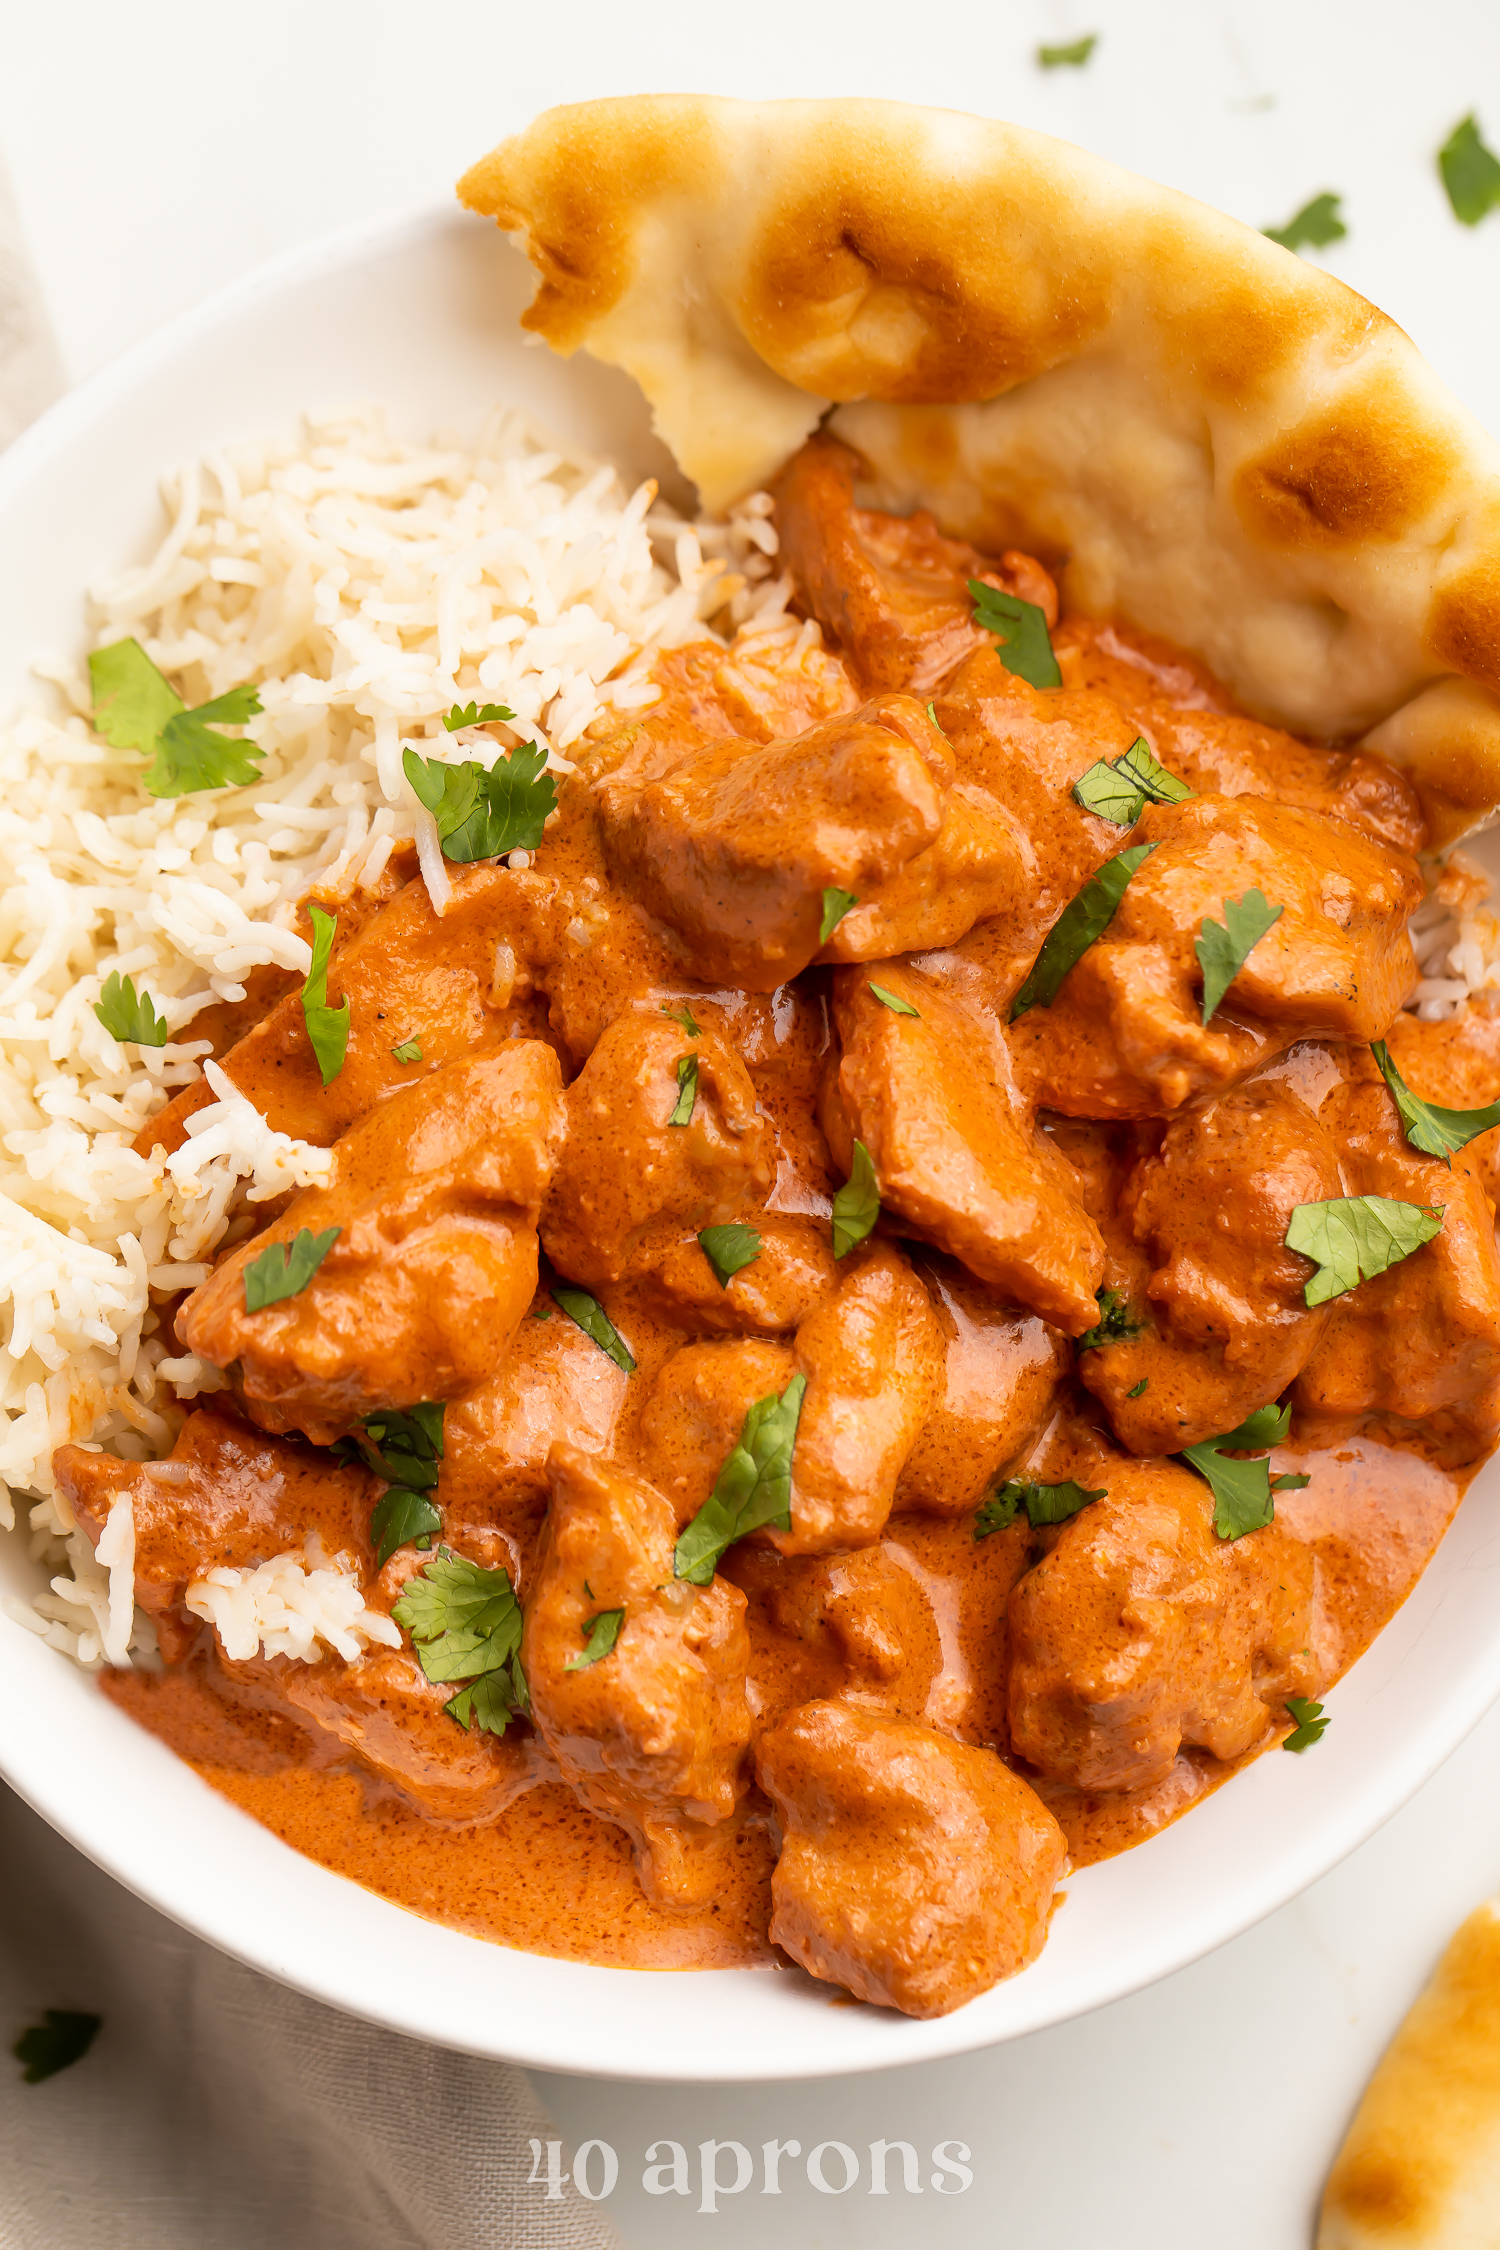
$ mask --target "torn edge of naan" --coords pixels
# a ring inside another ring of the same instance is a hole
[[[1192,651],[1256,714],[1318,740],[1364,740],[1413,774],[1440,845],[1482,824],[1500,804],[1500,449],[1444,388],[1399,327],[1342,283],[1238,222],[1047,135],[958,113],[869,100],[750,102],[687,95],[622,97],[550,110],[464,175],[459,196],[521,241],[542,279],[524,322],[564,354],[580,347],[638,380],[665,440],[712,510],[765,483],[824,417],[868,462],[867,505],[932,509],[944,529],[992,552],[1020,545],[1059,569],[1074,609],[1130,619]]]

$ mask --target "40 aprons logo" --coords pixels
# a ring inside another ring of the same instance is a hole
[[[648,2195],[698,2195],[697,2211],[715,2214],[719,2198],[748,2192],[780,2195],[803,2159],[801,2142],[769,2140],[761,2144],[759,2162],[748,2146],[737,2141],[708,2140],[697,2144],[696,2165],[684,2144],[660,2139],[646,2148],[640,2185]],[[820,2194],[841,2195],[863,2188],[868,2195],[939,2193],[960,2194],[973,2184],[969,2145],[952,2140],[934,2145],[925,2182],[917,2148],[903,2140],[870,2142],[867,2154],[840,2140],[826,2140],[810,2147],[802,2167],[809,2185]],[[594,2203],[609,2197],[619,2183],[621,2161],[612,2145],[595,2138],[581,2144],[567,2167],[562,2140],[531,2140],[530,2184],[545,2185],[544,2201],[563,2201],[566,2187]]]

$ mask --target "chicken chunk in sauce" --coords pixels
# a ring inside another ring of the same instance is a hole
[[[666,1905],[700,1905],[719,1879],[712,1830],[729,1819],[749,1783],[746,1756],[751,1730],[745,1683],[749,1650],[742,1593],[721,1579],[703,1590],[673,1576],[676,1523],[672,1507],[644,1481],[563,1445],[549,1456],[550,1507],[528,1607],[522,1653],[537,1729],[565,1777],[594,1810],[626,1827],[636,1844],[641,1877],[650,1894]],[[596,1620],[619,1612],[609,1656],[585,1662]]]
[[[1011,1597],[1010,1739],[1019,1756],[1048,1776],[1097,1792],[1140,1790],[1165,1779],[1183,1745],[1200,1745],[1220,1760],[1234,1760],[1268,1733],[1289,1695],[1314,1695],[1321,1683],[1310,1655],[1314,1574],[1312,1553],[1273,1524],[1249,1537],[1225,1541],[1214,1534],[1214,1497],[1206,1480],[1182,1464],[1095,1458],[1079,1463],[1079,1481],[1103,1493],[1063,1525],[1049,1551],[1020,1581]]]
[[[221,1368],[238,1364],[247,1407],[263,1426],[329,1441],[374,1409],[455,1396],[484,1379],[498,1365],[536,1288],[536,1226],[561,1133],[559,1068],[553,1050],[537,1042],[515,1042],[493,1057],[458,1065],[380,1104],[337,1143],[329,1183],[297,1194],[282,1219],[229,1255],[183,1308],[178,1323],[189,1348]],[[306,1286],[276,1302],[251,1311],[245,1285],[246,1270],[272,1248],[331,1231],[335,1236]]]
[[[948,2012],[1025,1967],[1042,1948],[1054,1888],[1067,1861],[1064,1834],[1033,1792],[990,1750],[968,1747],[923,1726],[830,1703],[809,1702],[789,1714],[758,1746],[756,1775],[775,1808],[783,1839],[773,1882],[772,1937],[813,1975],[846,1986],[856,1997],[924,2018]]]
[[[1062,1870],[1140,1840],[1289,1729],[1288,1699],[1321,1693],[1405,1596],[1500,1424],[1499,1128],[1443,1163],[1413,1148],[1366,1048],[1382,1036],[1416,1092],[1460,1108],[1500,1096],[1500,1013],[1429,1026],[1406,1014],[1425,823],[1409,783],[1372,754],[1301,742],[1238,711],[1193,661],[1120,620],[1065,617],[1043,564],[858,506],[859,458],[818,436],[779,480],[775,526],[802,617],[660,652],[655,704],[587,731],[529,865],[454,867],[441,913],[407,857],[340,912],[328,997],[351,1002],[347,1059],[325,1087],[294,982],[275,974],[203,1023],[230,1078],[275,1128],[334,1151],[329,1184],[298,1195],[163,1322],[232,1389],[190,1412],[166,1461],[60,1448],[57,1501],[97,1540],[123,1492],[135,1513],[137,1598],[155,1621],[166,1669],[111,1688],[306,1849],[462,1926],[586,1957],[674,1965],[785,1957],[875,2003],[926,2016],[959,2005],[1036,1957]],[[325,1558],[356,1582],[373,1638],[359,1655],[230,1657],[185,1596],[197,1576]],[[509,1701],[456,1697],[397,1622],[437,1554],[523,1605]],[[1369,1194],[1442,1211],[1433,1239],[1336,1299],[1306,1303],[1313,1262],[1285,1240],[1300,1208]],[[1258,1528],[1216,1524],[1216,1494],[1182,1453],[1285,1397],[1297,1475]],[[1105,863],[1132,844],[1151,850],[1048,1002],[1011,1012],[1049,930]],[[1141,739],[1192,794],[1117,823],[1079,801],[1076,785]],[[1033,605],[1063,684],[1038,688],[975,619],[971,579]],[[1199,941],[1251,889],[1280,909],[1205,1020]],[[252,1313],[245,1274],[304,1233],[335,1235],[309,1279]],[[374,1469],[393,1418],[428,1444],[415,1492]],[[157,1113],[140,1146],[171,1151],[213,1091],[200,1081]]]

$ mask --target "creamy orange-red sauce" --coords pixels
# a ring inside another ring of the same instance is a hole
[[[282,1717],[238,1708],[215,1691],[216,1660],[206,1652],[175,1674],[110,1673],[103,1684],[112,1700],[186,1759],[205,1781],[304,1855],[413,1912],[516,1949],[625,1967],[678,1969],[762,1965],[776,1957],[766,1938],[774,1846],[764,1821],[747,1820],[738,1828],[722,1890],[707,1910],[661,1912],[641,1892],[626,1835],[586,1811],[567,1788],[545,1783],[518,1799],[492,1825],[444,1831],[382,1785],[347,1769]],[[1308,1470],[1310,1486],[1278,1498],[1278,1518],[1315,1548],[1328,1575],[1336,1677],[1363,1652],[1409,1593],[1452,1519],[1468,1479],[1357,1436],[1325,1450],[1279,1450],[1276,1466]],[[1004,1737],[1004,1600],[1025,1558],[1025,1534],[1012,1531],[975,1544],[967,1520],[950,1526],[910,1516],[893,1520],[886,1544],[922,1571],[947,1626],[917,1715],[981,1741]],[[1186,1751],[1165,1784],[1139,1795],[1093,1798],[1028,1775],[1066,1832],[1075,1869],[1133,1847],[1182,1815],[1249,1761],[1222,1764],[1202,1751]],[[836,1686],[838,1670],[760,1618],[752,1677],[769,1706],[803,1700]],[[738,1575],[753,1584],[757,1565],[740,1561]]]

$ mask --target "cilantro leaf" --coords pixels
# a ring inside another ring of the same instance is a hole
[[[551,1291],[554,1303],[619,1366],[628,1374],[635,1370],[636,1360],[598,1302],[590,1294],[576,1287],[558,1284]]]
[[[149,794],[166,799],[201,790],[252,783],[259,779],[261,754],[255,746],[214,732],[210,721],[240,725],[262,709],[257,689],[244,684],[190,711],[136,640],[127,639],[92,653],[89,659],[95,727],[113,746],[137,749],[153,758],[141,781]]]
[[[131,978],[112,971],[104,981],[100,1000],[94,1004],[94,1013],[105,1029],[119,1042],[132,1041],[141,1045],[160,1047],[166,1044],[170,1035],[166,1020],[156,1015],[150,994],[143,988],[138,996]]]
[[[434,815],[444,856],[456,864],[466,864],[541,845],[546,820],[556,806],[556,784],[545,771],[546,752],[533,742],[498,758],[490,769],[470,760],[455,765],[423,757],[409,747],[403,754],[403,769],[419,801]]]
[[[676,1066],[676,1074],[679,1091],[676,1103],[667,1122],[672,1126],[685,1126],[691,1122],[697,1100],[699,1069],[699,1059],[695,1054],[680,1057]]]
[[[1269,1448],[1285,1440],[1290,1421],[1290,1408],[1272,1404],[1254,1411],[1235,1430],[1183,1449],[1181,1456],[1208,1481],[1215,1500],[1214,1529],[1220,1540],[1231,1541],[1269,1525],[1274,1517],[1273,1487],[1266,1457],[1247,1461],[1225,1458],[1228,1453]]]
[[[1282,1490],[1291,1490],[1302,1489],[1309,1485],[1311,1478],[1307,1473],[1286,1473],[1273,1474],[1270,1479],[1270,1487],[1273,1493]]]
[[[1061,67],[1080,68],[1087,64],[1098,44],[1099,34],[1089,34],[1069,44],[1051,45],[1039,45],[1036,51],[1036,62],[1040,68],[1049,70]]]
[[[1438,167],[1454,215],[1466,226],[1475,226],[1500,204],[1500,161],[1481,139],[1475,114],[1471,113],[1457,125],[1438,154]]]
[[[730,1545],[766,1524],[789,1530],[792,1458],[807,1378],[797,1373],[779,1397],[773,1393],[757,1401],[747,1412],[738,1443],[727,1459],[710,1496],[678,1538],[674,1555],[674,1575],[699,1586],[711,1583],[718,1560]]]
[[[1284,914],[1283,906],[1272,906],[1257,888],[1251,888],[1239,900],[1224,898],[1224,924],[1205,917],[1194,948],[1203,974],[1202,1022],[1205,1027],[1211,1021],[1234,978],[1254,948]]]
[[[1300,1205],[1294,1210],[1284,1239],[1286,1247],[1313,1260],[1320,1270],[1305,1284],[1304,1299],[1310,1307],[1329,1301],[1404,1260],[1441,1231],[1445,1207],[1426,1207],[1378,1196],[1356,1196]]]
[[[976,1542],[1013,1525],[1020,1509],[1021,1489],[1018,1480],[1009,1480],[993,1492],[977,1509],[972,1536]]]
[[[1005,668],[1038,689],[1059,688],[1062,683],[1043,611],[1039,606],[977,580],[970,580],[967,587],[973,602],[973,620],[981,630],[996,636],[996,652]]]
[[[445,730],[453,732],[463,728],[496,722],[509,724],[515,722],[515,713],[503,705],[486,703],[481,707],[471,701],[467,706],[454,704],[442,720]]]
[[[697,1039],[702,1036],[702,1030],[686,1004],[679,1008],[674,1009],[670,1004],[662,1003],[660,1012],[669,1019],[679,1024],[689,1037]]]
[[[1134,874],[1158,845],[1151,843],[1129,848],[1106,862],[1068,905],[1048,931],[1031,970],[1012,1003],[1009,1019],[1013,1022],[1035,1005],[1051,1005],[1069,971],[1109,925]]]
[[[1322,1703],[1301,1697],[1286,1697],[1285,1708],[1297,1724],[1281,1745],[1284,1750],[1299,1753],[1321,1739],[1330,1722]]]
[[[585,1646],[582,1652],[567,1659],[564,1666],[565,1670],[577,1670],[590,1667],[611,1653],[615,1647],[626,1612],[622,1607],[599,1613],[589,1620],[585,1628]]]
[[[899,1015],[920,1020],[920,1011],[904,999],[877,983],[870,981],[869,988],[872,994],[885,1006]]]
[[[1134,1399],[1143,1395],[1149,1386],[1149,1378],[1144,1377],[1125,1394],[1128,1399]]]
[[[311,966],[300,995],[305,1023],[324,1087],[332,1083],[344,1065],[350,1026],[351,1004],[347,997],[340,1008],[331,1007],[327,1000],[327,974],[338,915],[330,916],[316,904],[308,907],[314,931]]]
[[[1500,1123],[1500,1100],[1484,1108],[1461,1110],[1443,1108],[1426,1102],[1409,1090],[1383,1041],[1375,1041],[1370,1051],[1394,1098],[1409,1143],[1423,1153],[1451,1162],[1451,1154]]]
[[[1180,802],[1193,794],[1189,787],[1157,761],[1144,737],[1138,737],[1127,752],[1111,763],[1095,762],[1073,786],[1073,798],[1086,810],[1124,826],[1132,826],[1138,820],[1146,802]]]
[[[1086,811],[1125,827],[1133,826],[1144,810],[1146,795],[1139,785],[1126,778],[1116,766],[1103,761],[1096,761],[1074,784],[1071,793],[1075,801]]]
[[[1195,794],[1190,787],[1157,760],[1145,738],[1139,735],[1133,744],[1114,765],[1113,770],[1131,780],[1150,801],[1165,803],[1183,802]]]
[[[383,1569],[392,1554],[405,1545],[430,1544],[431,1538],[442,1531],[441,1513],[423,1494],[400,1485],[392,1485],[373,1508],[370,1523],[370,1535],[378,1570]]]
[[[342,1230],[337,1225],[315,1235],[304,1226],[289,1245],[283,1241],[273,1243],[243,1270],[247,1312],[254,1312],[296,1295],[306,1288]]]
[[[926,705],[926,709],[930,722],[936,731],[946,740],[948,739],[936,716],[935,701],[929,700]]]
[[[503,1737],[509,1721],[517,1712],[529,1713],[529,1699],[517,1655],[507,1671],[501,1669],[482,1675],[443,1704],[444,1713],[467,1731],[477,1728],[479,1732]]]
[[[1024,1479],[1008,1479],[981,1506],[976,1514],[973,1537],[977,1541],[1012,1525],[1022,1507],[1033,1528],[1064,1523],[1087,1505],[1107,1496],[1108,1488],[1088,1489],[1070,1480],[1053,1485]]]
[[[391,1052],[394,1059],[404,1064],[419,1062],[423,1059],[421,1045],[415,1037],[392,1046]]]
[[[211,710],[224,717],[221,707],[231,699],[223,696],[217,704],[182,713],[168,721],[161,734],[155,763],[142,777],[143,787],[157,798],[171,798],[200,791],[253,784],[261,778],[260,755],[254,746],[218,733],[204,723],[202,714]],[[251,715],[261,707],[255,697]]]
[[[762,1237],[752,1228],[739,1222],[705,1228],[696,1237],[722,1288],[726,1289],[734,1275],[756,1260],[762,1246]]]
[[[10,2050],[23,2067],[22,2075],[24,2083],[37,2084],[78,2062],[87,2053],[101,2025],[101,2016],[89,2012],[44,2008],[41,2021],[23,2031]]]
[[[840,921],[859,902],[855,894],[830,886],[822,891],[822,913],[820,925],[820,945],[826,945]]]
[[[370,1467],[389,1482],[420,1491],[433,1489],[439,1481],[439,1465],[444,1455],[443,1421],[445,1410],[444,1402],[421,1402],[407,1409],[377,1409],[365,1417],[353,1442]]]
[[[523,1616],[506,1569],[487,1569],[443,1547],[423,1570],[410,1578],[391,1611],[397,1623],[410,1634],[425,1675],[437,1684],[474,1679],[508,1665],[519,1650]]]
[[[1304,247],[1322,248],[1345,238],[1348,232],[1341,215],[1341,194],[1326,191],[1311,199],[1281,228],[1262,229],[1265,236],[1291,251],[1299,251]]]
[[[134,749],[150,756],[156,751],[159,735],[170,719],[185,711],[185,704],[136,639],[128,638],[92,653],[88,659],[93,705],[93,721],[96,731],[114,747]]]
[[[1149,1324],[1132,1314],[1125,1296],[1112,1288],[1102,1287],[1095,1292],[1100,1311],[1100,1318],[1096,1325],[1075,1340],[1075,1350],[1079,1352],[1096,1349],[1132,1338],[1147,1331]]]
[[[854,1140],[850,1178],[834,1195],[832,1207],[832,1241],[835,1259],[840,1259],[869,1235],[880,1213],[879,1192],[874,1167],[867,1148],[862,1141]]]

